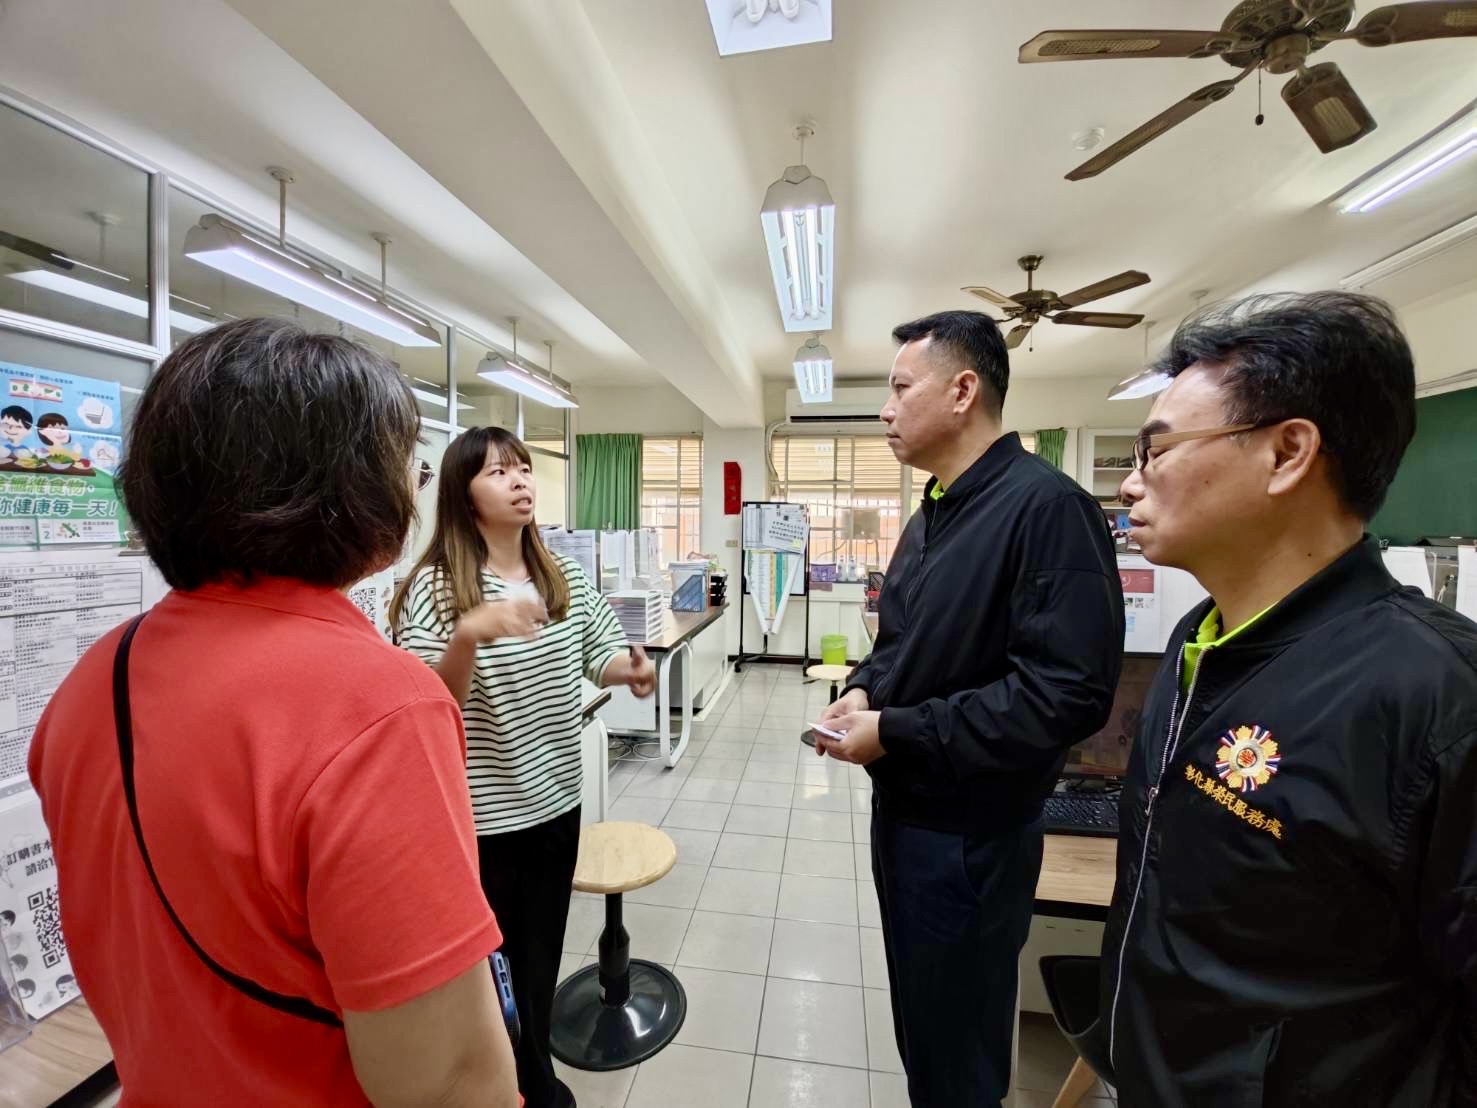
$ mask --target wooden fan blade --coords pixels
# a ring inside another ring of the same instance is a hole
[[[1065,311],[1048,317],[1055,323],[1085,326],[1117,328],[1128,328],[1138,325],[1144,318],[1143,314]]]
[[[1449,2],[1418,2],[1397,4],[1375,9],[1366,14],[1352,30],[1333,37],[1357,39],[1363,45],[1374,47],[1439,38],[1477,36],[1477,0],[1449,0]]]
[[[1354,143],[1375,129],[1378,125],[1335,63],[1321,63],[1299,73],[1282,88],[1282,97],[1322,153],[1328,153]]]
[[[1024,63],[1120,58],[1196,58],[1216,56],[1227,52],[1243,41],[1219,31],[1168,30],[1052,30],[1042,32],[1019,48],[1018,61]]]
[[[1125,158],[1168,130],[1189,118],[1211,104],[1229,96],[1239,82],[1255,68],[1254,63],[1236,77],[1214,82],[1199,89],[1117,141],[1067,174],[1065,179],[1075,181],[1095,176]]]
[[[1057,303],[1069,308],[1149,283],[1150,277],[1141,271],[1129,270],[1065,294],[1057,299]]]
[[[1010,297],[983,286],[962,287],[961,291],[970,293],[1004,309],[1021,309],[1025,307]]]
[[[1015,349],[1022,343],[1031,329],[1031,325],[1018,325],[1011,330],[1006,337],[1005,342],[1007,349]]]

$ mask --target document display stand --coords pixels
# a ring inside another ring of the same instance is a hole
[[[810,632],[809,586],[809,510],[797,503],[777,501],[746,501],[742,506],[741,584],[738,651],[734,672],[741,672],[745,663],[775,659],[769,652],[769,636],[779,628],[792,598],[799,598],[804,608],[804,635],[801,664],[808,665]],[[761,628],[762,648],[758,653],[745,652],[745,613],[752,606]]]

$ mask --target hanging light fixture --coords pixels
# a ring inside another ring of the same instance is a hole
[[[835,292],[835,205],[825,181],[814,176],[804,164],[804,141],[815,133],[810,123],[795,127],[795,136],[801,144],[801,164],[791,166],[767,190],[761,210],[761,221],[784,328],[787,332],[822,331],[831,329]]]
[[[1172,379],[1160,370],[1153,368],[1146,368],[1119,382],[1109,392],[1107,398],[1111,400],[1137,399],[1157,394],[1167,388]],[[1146,320],[1143,325],[1144,344],[1143,362],[1148,363],[1148,335],[1155,322]]]
[[[820,343],[818,334],[812,334],[805,344],[797,350],[793,365],[797,388],[802,404],[829,403],[833,397],[833,360],[827,347]]]
[[[116,215],[89,211],[88,215],[99,227],[98,265],[90,265],[39,245],[7,235],[0,236],[0,245],[21,244],[30,248],[23,251],[58,268],[21,269],[8,275],[13,279],[27,285],[79,299],[138,318],[149,319],[150,307],[147,299],[127,289],[95,283],[62,271],[80,268],[95,273],[115,286],[132,286],[131,279],[106,268],[107,230],[120,222]],[[171,308],[168,314],[171,328],[189,333],[203,331],[218,322]]]
[[[479,377],[550,407],[575,408],[579,406],[571,389],[552,375],[552,346],[550,350],[550,370],[546,376],[519,359],[517,352],[517,319],[512,317],[509,321],[512,326],[513,354],[507,357],[495,351],[485,356],[478,368]]]
[[[276,245],[214,213],[207,214],[187,233],[184,246],[185,256],[286,299],[403,346],[431,347],[441,345],[440,336],[430,324],[388,303],[383,291],[378,299],[344,279],[291,253],[286,237],[287,187],[295,177],[282,167],[268,167],[268,172],[279,185],[279,231]],[[382,276],[384,263],[382,243]]]

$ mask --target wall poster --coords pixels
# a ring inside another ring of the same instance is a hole
[[[0,361],[0,546],[122,542],[125,519],[113,479],[122,453],[121,391],[119,384]]]

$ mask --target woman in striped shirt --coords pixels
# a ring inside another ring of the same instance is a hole
[[[462,705],[467,741],[467,772],[478,839],[482,885],[504,936],[503,950],[510,963],[522,1030],[517,1050],[519,1085],[529,1108],[571,1108],[575,1100],[554,1072],[549,1052],[550,1012],[563,942],[578,847],[582,783],[580,674],[601,685],[627,685],[638,697],[651,694],[655,669],[638,646],[629,649],[615,615],[575,561],[549,553],[534,523],[535,489],[530,455],[520,439],[501,428],[474,428],[452,442],[443,459],[435,530],[429,546],[395,596],[390,613],[399,643],[429,663]]]

